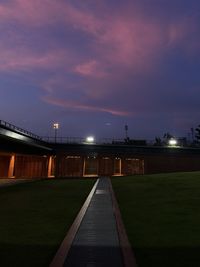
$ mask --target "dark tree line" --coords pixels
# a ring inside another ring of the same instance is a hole
[[[164,132],[163,138],[157,137],[155,137],[155,141],[154,145],[158,146],[167,145],[170,139],[174,138],[174,136],[168,132],[166,132],[165,134]]]
[[[188,144],[187,138],[182,138],[185,144],[197,146],[196,145],[199,147],[200,141],[200,124],[195,128],[191,128],[190,130],[191,140]],[[168,141],[173,138],[174,138],[174,136],[168,132],[164,133],[164,134],[162,138],[158,137],[155,137],[155,141],[154,145],[160,146],[168,144]]]
[[[198,125],[198,126],[195,130],[195,137],[198,143],[199,141],[200,143],[200,125]]]

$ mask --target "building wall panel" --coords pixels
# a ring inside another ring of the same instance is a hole
[[[83,167],[84,176],[97,176],[99,172],[99,162],[98,158],[94,157],[93,157],[87,156],[89,157],[85,157],[84,162],[84,169]]]
[[[127,175],[133,175],[144,174],[144,160],[142,159],[140,159],[136,157],[125,157],[122,161],[122,174]]]
[[[155,155],[152,155],[148,156],[144,156],[145,164],[145,174],[158,173],[172,172],[183,171],[196,171],[200,170],[200,157],[195,155]]]
[[[48,173],[48,161],[47,157],[39,156],[16,155],[15,166],[15,177],[18,178],[38,178],[47,177]]]
[[[0,155],[0,178],[7,178],[8,176],[10,162],[11,156],[7,155]]]
[[[99,157],[99,176],[112,176],[113,174],[113,159],[110,157]]]
[[[62,155],[58,155],[56,158],[55,165],[56,163],[55,169],[55,173],[56,177],[82,177],[83,175],[83,158],[80,156]]]

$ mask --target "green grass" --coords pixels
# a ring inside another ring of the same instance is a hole
[[[139,267],[200,267],[200,172],[191,172],[189,173],[179,173],[152,175],[112,178],[113,187],[121,210],[123,219],[128,235],[129,239],[134,251]]]
[[[95,181],[89,180],[60,180],[52,180],[38,181],[25,184],[20,184],[5,188],[0,188],[0,266],[21,267],[26,266],[33,267],[48,266],[78,212],[91,189]]]

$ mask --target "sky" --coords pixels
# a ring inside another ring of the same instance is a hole
[[[60,125],[58,136],[84,137],[88,135],[93,135],[97,138],[125,138],[124,126],[128,124],[128,136],[133,139],[152,139],[156,136],[162,137],[164,133],[168,132],[177,137],[188,136],[191,128],[200,125],[200,0],[64,0],[0,0],[0,119],[7,121],[42,136],[51,136],[55,133],[51,125],[57,121]]]

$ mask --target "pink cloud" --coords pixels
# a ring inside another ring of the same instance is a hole
[[[102,112],[112,114],[110,115],[123,116],[128,116],[132,115],[131,113],[126,111],[113,109],[111,108],[104,107],[100,107],[89,105],[84,104],[73,101],[70,101],[54,98],[47,95],[43,97],[43,100],[48,103],[53,105],[62,107],[67,108],[84,111]]]
[[[40,53],[31,49],[27,47],[20,49],[20,47],[8,48],[7,49],[6,44],[0,46],[0,71],[27,71],[41,69],[48,70],[53,69],[57,69],[61,68],[66,71],[70,71],[71,65],[74,61],[73,55],[66,49],[47,50],[45,53]]]
[[[109,50],[106,56],[109,60],[114,62],[120,65],[121,64],[129,66],[135,66],[138,70],[142,67],[144,72],[144,67],[151,62],[153,55],[155,58],[155,54],[153,54],[155,47],[160,48],[160,44],[161,40],[160,31],[157,25],[150,25],[147,21],[138,19],[115,18],[112,22],[107,28],[107,30],[103,36],[99,36],[99,42],[108,47]]]
[[[107,76],[107,73],[102,70],[106,67],[103,66],[95,60],[92,60],[85,62],[74,67],[74,72],[83,76],[93,77],[100,78]]]
[[[185,39],[195,32],[198,27],[198,23],[196,21],[197,18],[195,16],[193,17],[188,17],[181,19],[179,19],[172,23],[169,23],[168,28],[168,44],[171,45],[175,45],[180,44],[184,46],[184,42],[186,42],[188,46],[189,41],[190,43],[190,38],[188,41]]]
[[[112,16],[104,14],[103,19],[97,15],[71,7],[68,15],[68,20],[74,27],[91,35],[95,41],[91,43],[93,49],[101,59],[111,66],[111,70],[114,66],[114,72],[117,66],[122,69],[125,67],[131,68],[135,71],[143,72],[146,71],[148,72],[155,68],[156,64],[155,63],[161,59],[163,52],[175,46],[182,50],[185,55],[188,56],[199,53],[200,41],[199,35],[197,34],[198,30],[199,20],[198,16],[194,14],[190,17],[184,16],[170,20],[165,19],[161,20],[151,19],[136,11],[131,12],[113,13]]]
[[[74,6],[68,2],[46,0],[42,1],[38,0],[16,0],[8,4],[0,4],[0,20],[16,20],[26,25],[26,24],[35,26],[44,25],[48,25],[52,23],[61,22],[65,25],[71,27],[76,31],[81,31],[89,35],[92,40],[88,44],[92,50],[96,53],[96,60],[91,60],[85,59],[84,63],[81,62],[77,63],[73,70],[82,76],[101,77],[107,72],[105,66],[109,65],[115,69],[116,65],[122,68],[125,66],[132,67],[138,71],[150,70],[152,67],[152,61],[159,58],[159,52],[166,48],[165,44],[178,44],[183,45],[183,38],[189,34],[195,22],[186,23],[188,22],[184,19],[171,23],[164,21],[160,23],[155,20],[154,22],[133,10],[132,15],[128,12],[124,11],[120,14],[115,12],[111,16],[107,14],[102,15],[100,11],[97,15],[94,11],[85,8],[79,8]],[[102,72],[98,66],[100,60],[103,68]],[[130,8],[127,5],[127,10]]]
[[[36,27],[39,32],[41,27],[43,30],[51,24],[61,23],[66,29],[66,34],[69,29],[77,34],[81,33],[82,38],[86,37],[88,41],[86,46],[90,52],[75,48],[70,44],[70,39],[66,41],[65,46],[60,50],[58,42],[62,42],[62,38],[55,41],[54,49],[50,48],[46,42],[46,51],[42,53],[37,51],[37,47],[35,48],[26,43],[21,47],[17,45],[9,49],[5,40],[1,40],[3,43],[0,48],[0,71],[25,71],[34,69],[38,69],[59,71],[59,76],[46,80],[40,85],[47,95],[42,99],[50,104],[80,110],[101,112],[105,112],[113,115],[124,116],[130,115],[128,112],[100,105],[95,106],[86,104],[90,101],[104,99],[110,101],[117,93],[123,89],[123,83],[130,73],[139,74],[155,70],[164,50],[176,46],[182,47],[186,50],[189,46],[190,39],[186,40],[195,24],[193,20],[188,21],[184,18],[177,21],[170,22],[166,21],[159,23],[155,20],[153,21],[141,14],[125,12],[119,13],[113,12],[112,16],[107,14],[102,15],[101,9],[98,14],[91,10],[75,7],[67,1],[37,0],[15,0],[8,4],[0,4],[0,21],[7,21],[14,20],[20,23],[20,27]],[[69,81],[68,78],[72,73],[82,77],[82,84],[78,84],[76,77]],[[80,101],[65,100],[75,93],[80,95]],[[56,92],[62,92],[64,96],[62,100],[55,98]],[[134,88],[126,89],[127,101],[130,94],[128,90],[134,90]],[[24,34],[19,30],[16,35]],[[43,33],[41,29],[38,35]],[[122,87],[117,85],[122,83]]]
[[[82,110],[86,110],[90,108],[91,110],[97,110],[110,113],[109,108],[98,108],[103,105],[97,103],[106,103],[105,99],[110,99],[110,93],[112,96],[115,90],[111,88],[108,90],[107,82],[105,82],[107,85],[103,86],[101,80],[96,84],[95,80],[91,81],[83,80],[74,82],[70,82],[67,77],[63,77],[63,75],[55,75],[50,78],[42,83],[41,86],[44,92],[44,97],[41,99],[43,100],[47,99],[49,103],[53,105],[58,102],[54,102],[55,98],[57,100],[59,95],[63,95],[62,100],[58,100],[60,106],[79,108]],[[93,109],[91,105],[87,103],[95,103]],[[110,109],[113,110],[112,114],[115,114],[114,109]],[[102,80],[105,81],[105,79]],[[128,113],[123,113],[126,114]]]
[[[112,16],[108,16],[104,15],[103,19],[85,10],[79,10],[68,4],[67,13],[66,22],[71,24],[74,28],[91,35],[91,36],[95,41],[91,43],[92,48],[101,59],[115,69],[116,66],[121,68],[130,67],[139,72],[149,71],[154,68],[152,62],[160,59],[160,54],[170,46],[174,45],[182,47],[187,51],[189,41],[187,39],[195,25],[195,20],[183,17],[172,22],[165,21],[159,22],[155,20],[151,20],[141,14],[134,13],[130,16],[125,12],[121,14],[117,14],[113,13]],[[92,74],[92,70],[87,68],[91,67],[90,62],[88,62],[88,66],[86,63],[77,67],[77,73],[84,75]]]
[[[77,29],[80,28],[85,31],[92,32],[94,33],[101,26],[96,18],[89,12],[80,10],[74,7],[70,3],[66,1],[38,0],[13,0],[8,3],[0,3],[0,20],[14,20],[34,26],[38,26],[42,24],[49,24],[54,23],[58,21],[68,23]]]
[[[0,20],[14,20],[18,21],[22,23],[31,24],[35,26],[38,26],[44,23],[48,24],[54,22],[58,19],[59,19],[59,14],[55,16],[56,12],[62,12],[62,9],[63,5],[61,6],[59,2],[55,2],[47,0],[39,1],[41,0],[32,0],[28,1],[24,0],[13,0],[12,2],[0,4]]]

